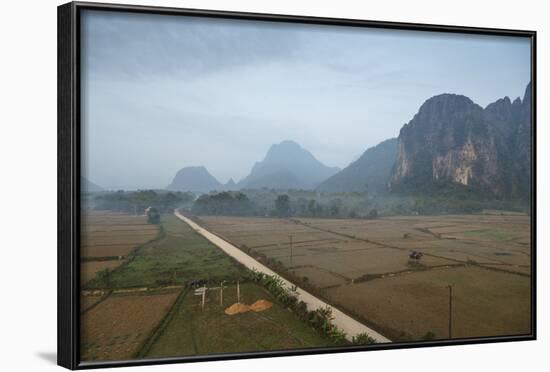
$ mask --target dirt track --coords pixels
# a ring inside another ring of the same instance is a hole
[[[392,341],[371,329],[332,306],[327,304],[311,294],[298,287],[297,286],[296,292],[298,299],[305,302],[310,310],[314,310],[320,308],[330,307],[334,318],[333,323],[339,328],[344,331],[349,339],[358,334],[365,333],[377,341],[377,343],[386,343]],[[190,219],[181,215],[176,209],[175,216],[185,222],[198,233],[204,237],[229,255],[248,268],[256,270],[265,274],[280,277],[279,275],[267,267],[263,265],[245,253],[238,248],[205,229]],[[292,283],[281,277],[284,285],[288,288],[296,287]]]

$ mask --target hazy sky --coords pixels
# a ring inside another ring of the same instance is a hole
[[[222,183],[232,177],[237,181],[247,175],[255,161],[262,160],[270,145],[288,139],[296,141],[327,165],[345,167],[368,148],[386,139],[397,136],[402,125],[408,122],[427,98],[442,93],[464,94],[483,107],[499,98],[522,96],[530,77],[530,47],[528,39],[356,28],[289,24],[92,11],[85,11],[82,18],[82,173],[92,181],[106,188],[165,188],[178,170],[184,166],[203,165]]]

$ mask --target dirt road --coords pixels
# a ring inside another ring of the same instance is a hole
[[[366,333],[378,343],[387,343],[392,341],[354,319],[302,289],[297,287],[296,294],[299,300],[304,301],[307,305],[309,310],[314,310],[320,308],[330,307],[334,318],[333,323],[339,328],[344,331],[349,339],[358,334],[362,333]],[[229,255],[248,268],[268,275],[280,277],[284,285],[288,288],[294,287],[294,284],[281,277],[276,273],[267,267],[245,253],[238,248],[205,229],[190,219],[182,215],[176,210],[174,215],[186,223],[197,232]]]

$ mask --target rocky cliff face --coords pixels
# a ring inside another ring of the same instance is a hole
[[[412,120],[400,130],[397,158],[392,171],[389,183],[390,189],[398,191],[417,191],[432,185],[458,184],[476,189],[498,197],[528,197],[530,178],[530,86],[528,86],[523,100],[518,98],[512,103],[507,96],[491,104],[484,109],[463,95],[444,94],[433,97],[426,101]]]

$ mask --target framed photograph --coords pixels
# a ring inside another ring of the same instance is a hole
[[[73,2],[58,7],[58,364],[72,369],[343,352],[536,339],[536,166],[536,33],[532,31],[399,23],[375,21]]]

